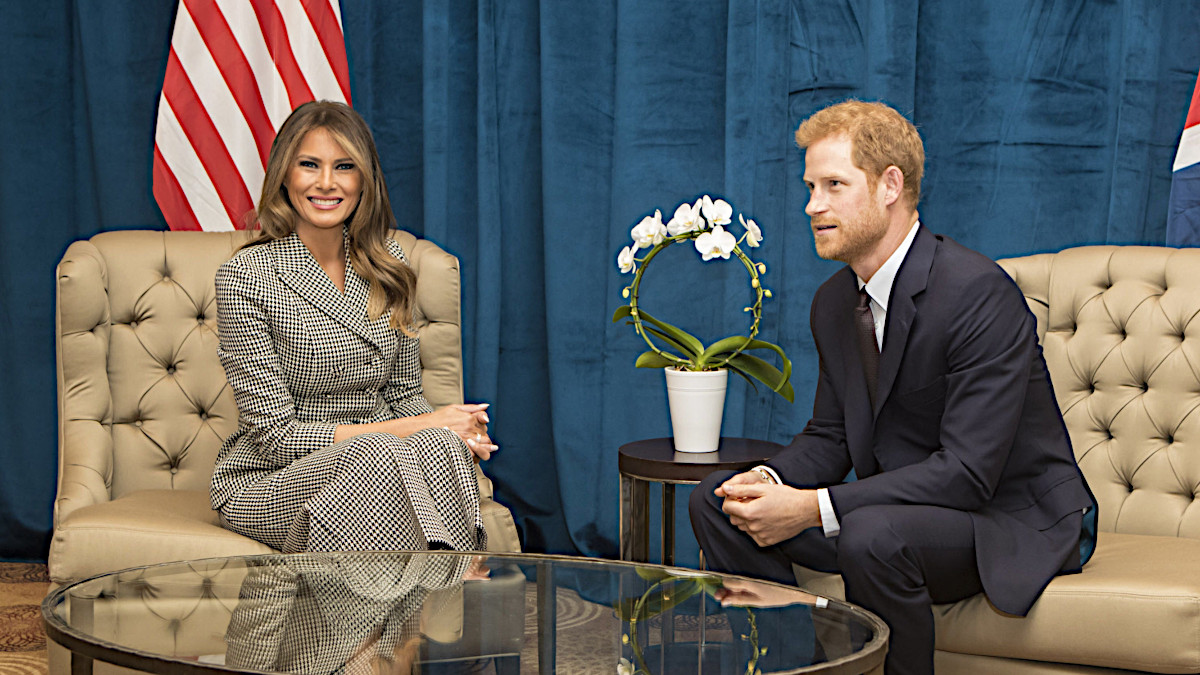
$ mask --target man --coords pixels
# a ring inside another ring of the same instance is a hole
[[[933,672],[934,633],[931,604],[957,601],[982,591],[1000,611],[1024,616],[1054,574],[1078,571],[1094,547],[1095,503],[1077,467],[1036,337],[1035,322],[1018,287],[990,260],[924,228],[917,213],[924,159],[923,143],[913,125],[885,104],[848,101],[821,110],[799,126],[795,140],[806,151],[804,180],[811,194],[807,207],[818,256],[848,263],[821,286],[812,303],[810,323],[820,359],[813,418],[787,448],[765,466],[735,476],[726,471],[709,476],[691,495],[691,519],[711,568],[795,584],[791,563],[842,574],[848,600],[876,612],[892,630],[886,669],[891,674]],[[851,468],[858,480],[845,482]]]

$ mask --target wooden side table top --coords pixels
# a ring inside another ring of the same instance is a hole
[[[763,463],[783,451],[784,445],[768,441],[753,439],[722,437],[717,451],[702,453],[675,452],[672,438],[658,438],[627,443],[619,448],[619,471],[621,475],[657,482],[682,483],[697,483],[714,470],[745,470]]]

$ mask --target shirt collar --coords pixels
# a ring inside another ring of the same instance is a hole
[[[911,228],[909,232],[899,246],[872,277],[870,281],[865,283],[856,274],[857,286],[860,290],[865,286],[870,298],[886,312],[895,278],[900,266],[910,249],[920,225],[919,219]]]

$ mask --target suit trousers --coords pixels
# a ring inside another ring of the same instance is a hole
[[[690,502],[691,523],[710,569],[796,585],[792,563],[844,576],[847,600],[875,613],[888,624],[891,634],[885,668],[888,675],[933,674],[934,626],[931,605],[959,600],[983,591],[975,560],[974,528],[969,513],[941,507],[917,505],[870,506],[858,509],[841,517],[841,534],[828,539],[820,527],[810,528],[789,540],[763,548],[730,523],[714,490],[734,473],[725,471],[711,474],[694,489]]]

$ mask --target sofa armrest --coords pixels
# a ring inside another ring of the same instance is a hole
[[[57,268],[56,319],[56,353],[59,431],[59,477],[54,512],[54,527],[71,512],[83,506],[109,501],[112,470],[112,440],[111,435],[112,405],[106,365],[110,334],[110,321],[107,291],[107,267],[97,248],[89,241],[77,241],[70,245]]]

